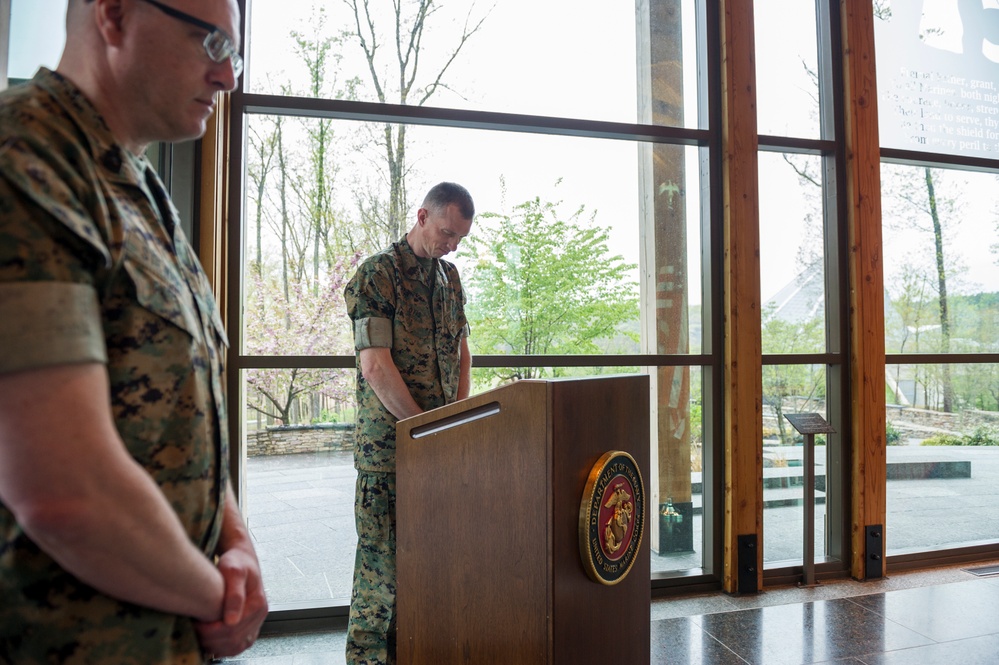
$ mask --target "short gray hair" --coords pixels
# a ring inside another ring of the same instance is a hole
[[[464,219],[471,220],[475,214],[474,203],[470,194],[466,188],[456,183],[450,182],[441,182],[433,187],[427,194],[421,207],[438,211],[443,209],[452,204],[457,205],[461,214]]]

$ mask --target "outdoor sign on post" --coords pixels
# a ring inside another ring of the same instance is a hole
[[[815,491],[814,448],[814,434],[836,432],[819,413],[797,413],[795,414],[784,414],[786,418],[804,439],[803,473],[804,477],[804,523],[803,580],[800,586],[816,586],[814,570],[814,521]]]

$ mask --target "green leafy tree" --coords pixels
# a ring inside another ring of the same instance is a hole
[[[994,353],[999,351],[999,293],[980,293],[972,295],[952,297],[954,321],[954,351],[962,353]],[[994,363],[972,363],[955,366],[953,379],[955,400],[961,407],[992,411],[999,410],[999,367]]]
[[[608,249],[609,229],[596,226],[594,214],[585,219],[583,206],[564,217],[559,204],[535,199],[516,205],[509,215],[486,213],[480,215],[469,243],[472,263],[470,274],[468,316],[472,330],[473,353],[538,355],[593,354],[607,351],[602,345],[622,335],[634,343],[638,335],[625,329],[627,323],[637,321],[639,313],[635,281],[631,274],[636,268]],[[490,369],[491,378],[502,381],[545,376],[543,368]]]
[[[783,415],[789,407],[794,412],[814,409],[814,400],[825,397],[825,374],[822,366],[790,364],[786,365],[764,365],[763,370],[763,400],[774,410],[781,444],[788,445],[793,442],[793,435]],[[762,335],[764,346],[773,353],[790,354],[820,352],[824,346],[824,335],[823,318],[815,317],[801,321],[783,319],[777,315],[776,305],[771,304],[762,313]]]
[[[892,353],[921,352],[921,346],[928,338],[935,349],[939,332],[939,325],[934,317],[936,308],[934,289],[929,269],[912,262],[911,258],[900,266],[897,277],[889,281],[891,316],[886,321],[886,349]],[[912,406],[910,399],[902,389],[902,379],[912,379],[917,386],[928,386],[924,368],[919,365],[909,366],[898,364],[886,372],[890,403]],[[927,403],[925,394],[922,403]],[[916,397],[915,391],[911,397]]]

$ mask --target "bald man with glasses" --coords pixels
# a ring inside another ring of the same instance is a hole
[[[143,153],[150,142],[190,140],[202,136],[219,94],[233,89],[242,68],[238,42],[240,16],[236,0],[68,0],[66,48],[55,72],[42,68],[31,81],[0,93],[0,664],[178,665],[238,654],[254,643],[267,611],[259,564],[230,486],[224,364],[226,337],[212,292],[163,185]]]

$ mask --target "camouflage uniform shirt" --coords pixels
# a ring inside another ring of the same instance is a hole
[[[223,386],[224,332],[209,285],[161,184],[147,159],[133,156],[116,143],[103,119],[78,89],[61,75],[42,69],[30,83],[9,88],[0,100],[0,373],[71,363],[105,362],[110,380],[110,401],[116,426],[131,456],[150,474],[175,510],[192,542],[210,556],[218,541],[227,476],[228,445]],[[30,665],[41,663],[132,665],[199,663],[203,661],[191,620],[137,607],[105,596],[64,571],[26,536],[8,509],[0,503],[0,662]]]
[[[348,313],[354,324],[355,348],[391,347],[393,360],[417,405],[426,411],[456,401],[460,369],[459,360],[460,342],[469,333],[464,311],[465,298],[456,267],[443,259],[418,259],[405,237],[388,248],[370,257],[361,264],[345,288],[345,297]],[[359,470],[395,473],[395,434],[396,418],[385,408],[361,373],[359,353],[357,359],[357,420],[355,451],[355,467]]]

